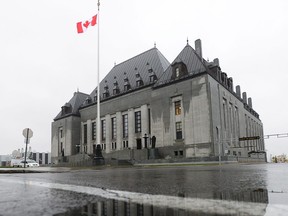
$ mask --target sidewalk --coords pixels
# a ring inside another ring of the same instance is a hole
[[[7,167],[9,168],[0,168],[0,174],[4,174],[23,173],[52,173],[63,172],[67,172],[71,170],[71,168],[67,167],[46,167],[28,168],[12,168]]]
[[[234,164],[238,164],[238,162],[236,161],[223,161],[219,163],[218,161],[210,161],[194,162],[190,162],[186,161],[188,162],[170,162],[152,163],[137,163],[133,165],[136,166],[188,166],[199,165],[203,166],[208,165],[217,165]]]

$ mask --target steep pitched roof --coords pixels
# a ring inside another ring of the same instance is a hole
[[[60,113],[54,118],[54,122],[55,121],[59,119],[67,117],[71,115],[80,115],[79,112],[79,108],[87,98],[90,95],[83,93],[79,92],[75,92],[73,96],[70,100],[70,101],[64,104],[61,108],[62,109]]]
[[[170,64],[168,61],[158,49],[155,47],[134,57],[119,64],[114,66],[112,69],[100,83],[100,97],[102,98],[106,87],[112,97],[113,93],[113,88],[115,88],[115,83],[118,88],[120,93],[125,93],[124,85],[128,83],[130,84],[131,90],[137,89],[136,81],[140,79],[143,81],[143,86],[151,85],[150,78],[150,74],[154,73],[158,79],[164,72]],[[91,92],[90,96],[93,101],[96,94],[96,88]]]
[[[184,77],[181,78],[183,78],[191,76],[207,71],[207,66],[206,68],[205,60],[200,57],[192,47],[191,47],[188,43],[172,63],[158,80],[155,84],[154,87],[156,87],[161,86],[175,81],[177,80],[172,79],[172,69],[174,64],[177,63],[183,62],[186,66],[187,67],[188,75]]]

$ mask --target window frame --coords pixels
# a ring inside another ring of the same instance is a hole
[[[101,134],[102,140],[106,140],[106,120],[104,119],[102,120],[101,121]]]
[[[141,111],[137,111],[134,113],[135,121],[135,133],[141,133],[142,130],[141,125]]]
[[[117,124],[116,117],[112,117],[111,120],[111,136],[112,140],[115,140],[117,137]]]
[[[174,102],[175,115],[178,115],[176,116],[181,115],[182,111],[181,101],[179,100],[178,100]]]
[[[128,128],[128,114],[123,114],[122,117],[122,122],[123,130],[122,132],[123,138],[128,138],[128,133],[129,135]]]
[[[176,139],[177,140],[182,140],[183,139],[183,135],[182,122],[180,121],[181,122],[176,122],[175,125]]]
[[[92,122],[91,127],[91,138],[93,141],[96,140],[96,122]]]
[[[87,137],[88,133],[88,128],[87,124],[84,124],[83,127],[83,144],[87,144],[88,140],[88,135]]]

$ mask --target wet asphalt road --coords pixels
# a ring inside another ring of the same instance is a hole
[[[90,203],[96,203],[102,200],[121,200],[152,205],[171,206],[178,202],[177,208],[195,209],[202,205],[205,211],[205,206],[216,205],[219,207],[203,215],[216,213],[221,216],[230,211],[229,215],[272,215],[276,214],[283,215],[288,209],[288,164],[267,164],[247,165],[229,164],[231,165],[187,166],[155,167],[138,167],[70,170],[62,169],[58,172],[6,174],[0,174],[0,215],[55,215],[68,212],[72,209],[84,206]],[[240,207],[235,208],[235,202],[239,203]],[[214,200],[222,202],[215,205]],[[195,199],[200,203],[195,206]],[[186,204],[182,206],[184,200]]]

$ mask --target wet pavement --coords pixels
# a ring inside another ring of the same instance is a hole
[[[0,215],[134,215],[257,215],[288,215],[288,164],[261,164],[249,165],[229,164],[225,165],[169,166],[153,167],[102,168],[94,169],[46,168],[32,168],[43,173],[0,174]]]

